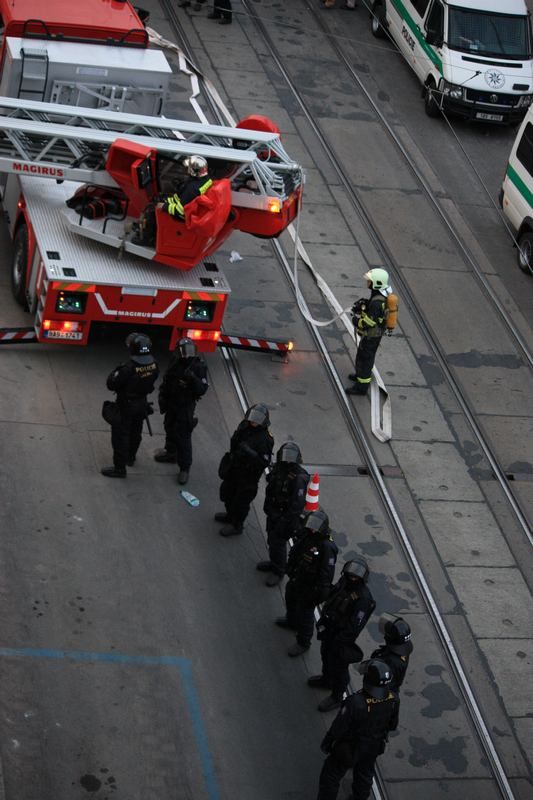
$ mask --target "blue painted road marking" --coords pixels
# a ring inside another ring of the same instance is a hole
[[[213,762],[209,748],[207,736],[202,718],[197,694],[193,679],[190,661],[182,657],[164,656],[152,656],[130,655],[118,653],[102,653],[87,651],[77,651],[30,648],[12,648],[0,647],[0,657],[22,657],[91,662],[103,662],[150,666],[171,666],[178,669],[183,687],[200,761],[209,800],[220,800],[220,795],[216,781]]]

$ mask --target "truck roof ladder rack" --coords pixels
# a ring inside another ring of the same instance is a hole
[[[29,95],[36,95],[37,99],[42,101],[45,95],[48,77],[49,61],[48,52],[43,49],[30,49],[21,47],[20,52],[22,57],[21,66],[21,70],[17,98],[23,98]]]

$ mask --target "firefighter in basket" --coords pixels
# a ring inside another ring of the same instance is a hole
[[[159,201],[155,204],[150,204],[143,212],[138,222],[133,224],[134,234],[131,243],[142,245],[146,247],[154,247],[156,240],[156,208],[165,212],[176,219],[183,221],[185,217],[185,206],[201,195],[205,194],[214,183],[209,176],[209,169],[207,160],[201,156],[191,155],[182,159],[181,164],[186,172],[182,181],[178,184],[174,193]]]

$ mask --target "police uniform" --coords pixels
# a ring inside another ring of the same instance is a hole
[[[371,794],[376,758],[383,753],[389,732],[395,730],[398,724],[399,704],[398,696],[392,691],[388,691],[383,699],[376,699],[362,689],[345,700],[322,743],[320,748],[328,755],[324,762],[319,781],[318,800],[336,800],[339,790],[341,781],[348,769],[353,768],[352,800],[367,800]]]
[[[392,675],[391,689],[397,692],[403,683],[409,663],[409,656],[413,646],[409,643],[410,647],[404,646],[404,654],[394,652],[393,647],[387,644],[384,644],[371,653],[371,659],[378,659],[385,662],[390,668]],[[401,649],[396,646],[394,649]]]
[[[308,531],[304,529],[304,533],[296,542],[290,550],[287,566],[288,581],[285,593],[287,627],[293,628],[296,632],[296,639],[301,648],[309,648],[312,639],[314,627],[314,608],[327,598],[330,592],[335,570],[338,548],[331,536],[331,532]]]
[[[270,463],[274,440],[268,429],[259,425],[253,426],[245,419],[239,425],[231,438],[228,460],[220,488],[220,498],[226,509],[225,521],[237,532],[241,532],[245,520],[249,512],[250,505],[257,493],[259,481],[263,472]]]
[[[377,290],[373,289],[370,296],[369,300],[364,303],[364,309],[360,309],[354,319],[356,323],[356,331],[360,336],[355,362],[355,373],[350,375],[350,379],[355,381],[355,386],[347,391],[349,393],[366,394],[371,380],[371,375],[375,360],[376,354],[386,327],[386,298]]]
[[[322,607],[321,616],[317,624],[317,637],[321,642],[322,673],[323,685],[331,689],[333,699],[340,701],[349,684],[349,664],[362,660],[362,652],[355,642],[367,623],[375,608],[375,602],[369,589],[362,580],[351,581],[343,576],[334,586],[330,595]]]
[[[107,379],[107,388],[117,394],[117,404],[120,413],[112,424],[111,429],[111,438],[113,450],[113,461],[115,469],[119,471],[125,471],[126,466],[134,463],[142,438],[142,427],[148,411],[147,396],[152,392],[159,373],[158,365],[152,355],[146,355],[139,358],[134,356],[126,363],[118,366],[112,371]]]
[[[200,357],[196,356],[183,358],[179,353],[174,353],[163,379],[159,392],[159,404],[160,412],[164,413],[165,445],[167,460],[176,460],[181,471],[188,471],[192,463],[192,432],[196,424],[196,420],[194,414],[197,401],[206,393],[208,388],[207,371],[205,363]]]
[[[267,540],[269,552],[270,568],[273,573],[281,576],[285,574],[287,559],[287,541],[293,536],[299,527],[300,517],[305,505],[306,492],[310,477],[308,473],[300,464],[283,462],[275,464],[267,478],[267,486],[265,495],[264,510],[266,517]]]

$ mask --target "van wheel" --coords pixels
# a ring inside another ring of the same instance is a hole
[[[383,2],[380,0],[375,0],[371,8],[371,31],[374,37],[379,38],[386,38],[386,32],[382,24],[385,18],[385,8]]]
[[[12,292],[15,299],[20,305],[27,309],[26,286],[28,259],[28,231],[26,225],[21,225],[17,231],[14,242],[14,250],[13,254],[11,278]]]
[[[527,274],[533,275],[533,232],[527,231],[520,236],[518,240],[518,247],[517,258],[520,269]]]
[[[432,80],[430,80],[425,87],[424,100],[425,112],[430,117],[438,117],[441,113],[438,103],[435,97],[436,86]]]

